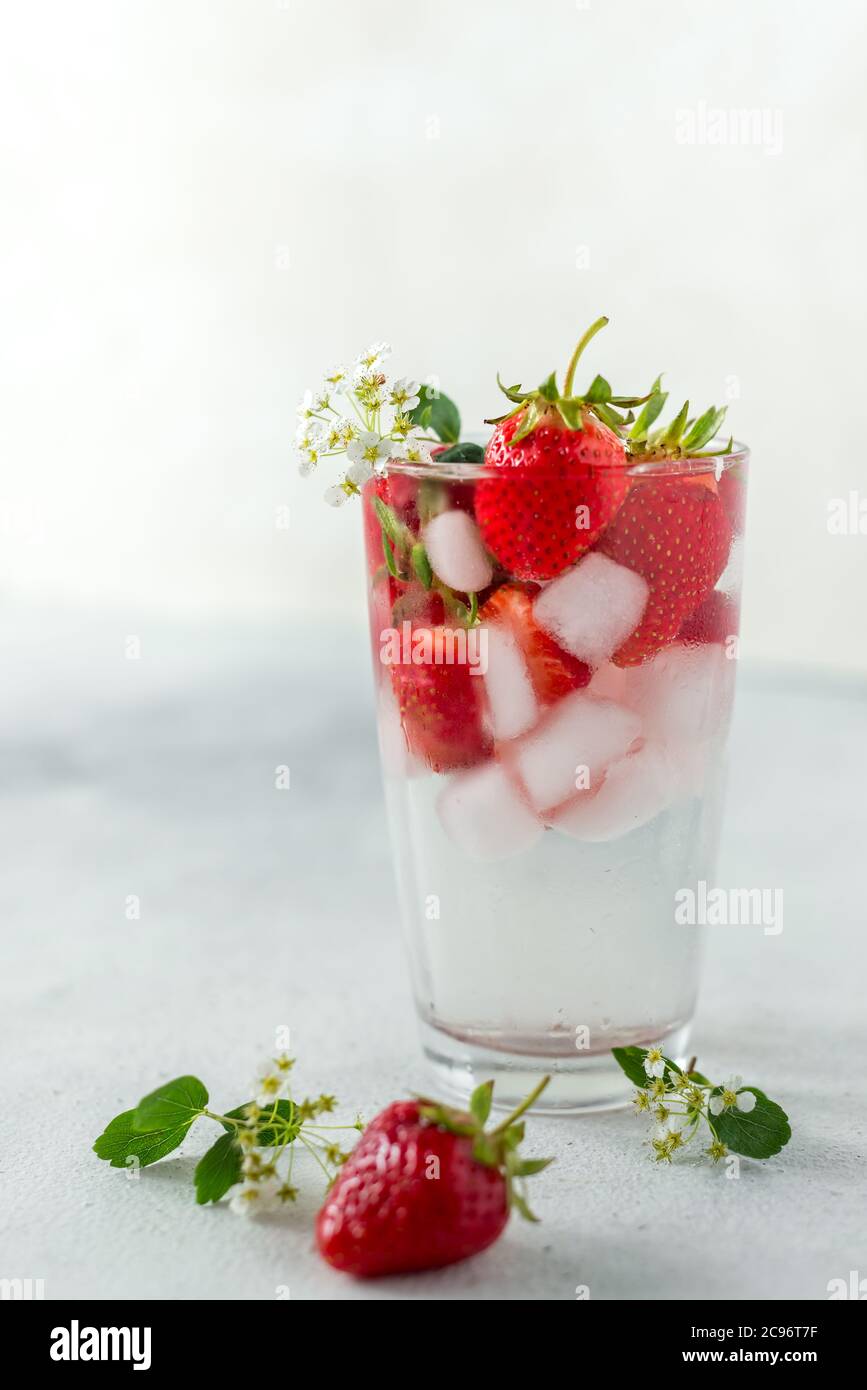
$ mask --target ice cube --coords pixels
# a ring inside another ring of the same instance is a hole
[[[597,784],[608,763],[624,756],[641,733],[641,720],[635,712],[608,700],[599,699],[579,691],[559,700],[537,728],[514,745],[514,768],[527,791],[531,803],[540,813],[550,810],[574,795],[580,789],[583,770],[587,769],[590,790]]]
[[[632,668],[621,668],[609,662],[597,668],[587,688],[587,693],[612,700],[618,703],[629,704],[628,690]]]
[[[492,732],[496,740],[510,740],[526,732],[537,722],[538,706],[526,664],[516,641],[510,631],[501,625],[491,624],[482,626],[480,652],[486,654],[487,664],[484,681]]]
[[[550,583],[537,598],[534,605],[534,616],[537,623],[568,651],[592,666],[599,666],[610,657],[637,626],[645,608],[650,589],[643,577],[598,552],[592,552],[570,570]]]
[[[437,809],[442,826],[451,840],[473,858],[489,860],[506,859],[528,848],[541,836],[544,827],[526,804],[517,788],[499,763],[490,762],[479,768],[452,776],[437,798]]]
[[[637,750],[609,766],[599,789],[592,795],[581,796],[555,813],[550,822],[557,828],[575,839],[592,842],[602,842],[618,838],[648,823],[667,806],[678,798],[680,784],[677,772],[664,748],[652,742],[646,742]]]
[[[682,742],[694,743],[714,737],[724,728],[730,715],[733,698],[736,659],[728,656],[726,646],[717,642],[696,646],[677,642],[665,648],[650,662],[632,669],[629,690],[629,703],[641,714],[646,734],[673,745]]]
[[[464,593],[476,592],[486,587],[491,581],[493,570],[474,519],[464,511],[453,509],[441,513],[428,522],[423,533],[423,539],[431,566],[437,577],[449,587]]]

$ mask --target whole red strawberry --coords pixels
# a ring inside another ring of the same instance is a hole
[[[483,1251],[497,1239],[507,1223],[511,1205],[533,1220],[522,1194],[516,1191],[521,1179],[544,1168],[550,1160],[521,1160],[516,1149],[524,1134],[519,1118],[547,1085],[546,1077],[526,1100],[490,1134],[483,1129],[490,1112],[493,1083],[485,1083],[474,1092],[468,1114],[426,1100],[394,1102],[369,1124],[337,1177],[316,1220],[316,1238],[319,1251],[333,1267],[363,1278],[442,1267]]]
[[[636,405],[639,398],[614,397],[607,381],[598,375],[583,395],[572,394],[575,369],[585,345],[608,321],[602,317],[587,331],[571,357],[561,394],[554,373],[535,391],[523,392],[519,387],[503,388],[516,409],[492,422],[496,426],[483,460],[490,475],[478,481],[475,503],[476,517],[485,545],[510,575],[520,580],[550,580],[575,563],[607,527],[627,493],[626,450],[618,431],[628,422],[616,407]]]
[[[612,657],[617,666],[637,665],[675,639],[686,619],[696,610],[710,592],[725,567],[732,539],[731,524],[715,490],[685,480],[666,478],[635,483],[616,518],[600,541],[599,549],[615,561],[641,574],[651,588],[646,607],[638,626]]]
[[[624,445],[613,431],[587,412],[580,428],[568,428],[553,410],[544,414],[533,431],[512,448],[511,441],[522,425],[522,415],[511,416],[496,428],[485,454],[485,467],[498,470],[498,476],[480,479],[476,489],[476,517],[484,543],[508,573],[522,580],[548,580],[570,567],[593,544],[618,509],[628,489]]]

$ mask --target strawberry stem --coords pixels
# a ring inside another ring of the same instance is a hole
[[[489,1138],[502,1133],[532,1106],[550,1082],[550,1075],[545,1075],[528,1096],[490,1133]]]
[[[592,324],[584,334],[577,345],[568,366],[564,383],[563,392],[564,397],[571,396],[577,364],[585,348],[595,335],[609,323],[607,316],[602,316]]]

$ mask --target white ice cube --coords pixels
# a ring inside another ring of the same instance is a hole
[[[475,522],[469,514],[461,510],[453,509],[441,513],[428,522],[423,533],[423,540],[431,566],[436,576],[449,587],[464,593],[476,592],[485,588],[491,581],[493,570]]]
[[[516,640],[504,625],[488,624],[481,629],[480,651],[486,655],[487,666],[484,677],[492,733],[497,740],[507,740],[515,738],[531,729],[538,717],[538,706],[527,667]]]
[[[532,805],[540,812],[550,810],[574,795],[581,788],[585,773],[591,790],[609,763],[624,756],[641,733],[641,721],[636,713],[609,700],[597,699],[579,690],[560,700],[537,728],[516,744],[513,764],[526,789]]]
[[[543,832],[543,824],[531,811],[502,767],[498,763],[490,762],[479,768],[452,776],[437,797],[437,810],[444,829],[453,842],[473,858],[489,860],[505,859],[530,847]]]
[[[646,605],[649,588],[643,577],[598,552],[591,552],[573,568],[547,585],[534,603],[534,618],[538,624],[569,652],[592,666],[597,666],[608,660],[639,623]]]
[[[552,816],[551,824],[573,838],[590,842],[601,842],[616,839],[648,823],[667,806],[678,798],[680,786],[678,774],[665,749],[660,745],[648,741],[639,749],[609,766],[601,786],[595,794],[581,796]]]
[[[586,693],[613,700],[617,703],[629,704],[628,690],[632,668],[622,668],[608,662],[596,669],[586,689]]]
[[[628,696],[630,704],[641,713],[646,733],[672,744],[680,742],[694,743],[713,737],[723,729],[730,715],[734,691],[735,659],[729,657],[723,644],[691,644],[675,643],[663,649],[651,662],[632,669]]]

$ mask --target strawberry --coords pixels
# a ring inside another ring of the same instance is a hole
[[[486,450],[485,467],[498,470],[498,475],[481,479],[476,487],[475,515],[486,546],[509,574],[526,581],[551,579],[573,564],[593,544],[616,511],[627,491],[624,445],[607,426],[587,415],[580,428],[569,429],[550,411],[533,431],[511,450],[511,441],[522,425],[522,415],[511,416],[497,428]]]
[[[725,567],[732,539],[731,525],[716,492],[672,477],[642,481],[633,486],[616,519],[599,542],[600,551],[643,576],[651,589],[641,622],[613,656],[614,663],[622,667],[641,663],[675,638],[683,624],[708,595]]]
[[[485,1083],[474,1092],[469,1115],[427,1100],[394,1102],[366,1127],[331,1189],[316,1221],[316,1242],[321,1254],[331,1266],[361,1278],[438,1268],[473,1256],[490,1246],[504,1230],[512,1204],[529,1219],[533,1219],[522,1193],[516,1191],[521,1179],[544,1168],[550,1160],[521,1160],[516,1151],[524,1132],[518,1120],[548,1082],[546,1077],[527,1100],[489,1134],[483,1128],[490,1111],[493,1083]]]
[[[435,771],[440,772],[475,765],[491,752],[491,741],[482,724],[480,696],[481,679],[473,675],[469,663],[431,660],[404,661],[391,667],[392,679],[409,747]],[[454,629],[416,625],[411,631],[414,648],[424,656],[424,643],[435,657],[438,642],[446,654],[456,639]]]
[[[523,653],[537,697],[542,704],[552,703],[564,695],[589,683],[592,673],[588,665],[564,650],[534,622],[532,596],[536,586],[523,587],[512,584],[504,584],[495,590],[479,612],[482,622],[498,622],[507,626],[515,637]]]
[[[608,321],[602,317],[585,334],[572,355],[561,394],[554,373],[535,391],[523,392],[519,386],[501,388],[516,407],[508,414],[487,422],[496,426],[485,452],[486,475],[476,488],[476,518],[486,545],[505,570],[520,580],[551,580],[574,563],[591,547],[615,514],[627,492],[626,450],[618,432],[629,422],[616,407],[629,407],[649,398],[613,397],[609,383],[598,375],[583,395],[572,394],[576,366],[586,344]]]
[[[686,619],[678,633],[678,640],[698,644],[708,644],[726,641],[731,636],[737,636],[739,629],[739,608],[736,600],[724,592],[714,589],[694,612]]]

